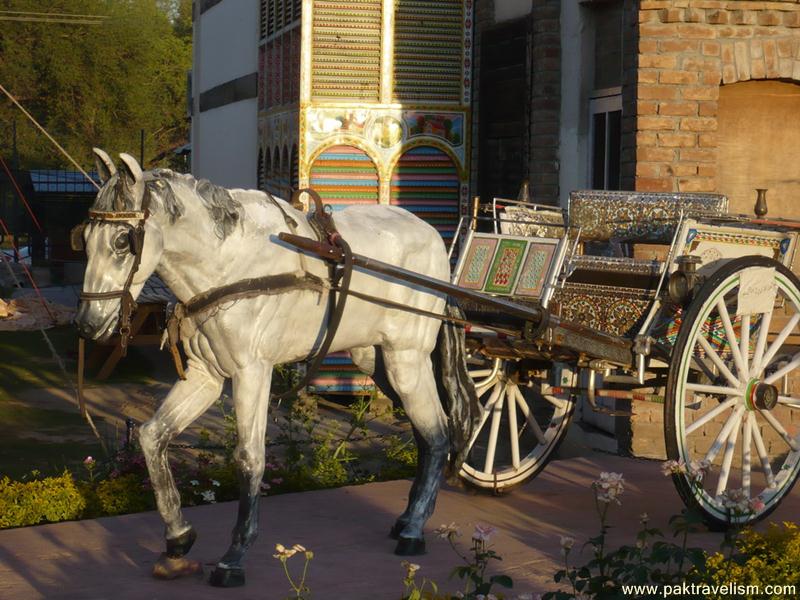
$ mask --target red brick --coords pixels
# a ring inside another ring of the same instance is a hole
[[[654,69],[643,69],[638,71],[638,82],[642,84],[654,84],[658,82],[659,71]]]
[[[702,54],[705,56],[720,56],[720,43],[715,41],[714,42],[708,41],[704,41],[702,44]]]
[[[722,69],[722,83],[726,84],[738,82],[738,77],[736,69],[734,64],[725,64]]]
[[[754,37],[755,31],[753,27],[741,27],[737,28],[735,33],[735,37],[740,38],[745,38],[749,39]],[[771,29],[767,31],[772,31]]]
[[[688,87],[688,86],[681,89],[681,94],[684,99],[691,100],[717,100],[719,96],[719,86],[696,86]]]
[[[676,23],[684,21],[684,10],[680,8],[668,8],[661,11],[660,12],[661,21],[665,23]]]
[[[684,18],[685,22],[694,23],[699,23],[704,21],[704,11],[699,10],[695,8],[687,8],[684,14]]]
[[[711,10],[706,13],[706,22],[710,24],[718,24],[716,25],[727,24],[729,21],[729,14],[727,11],[717,10]]]
[[[758,58],[753,58],[751,62],[750,74],[752,79],[762,79],[766,78],[766,66],[763,57]]]
[[[707,85],[719,85],[721,80],[721,72],[719,68],[712,70],[702,72],[701,83]]]
[[[714,178],[692,177],[688,177],[686,178],[682,178],[678,180],[678,189],[682,192],[713,192],[717,186]]]
[[[716,133],[702,133],[698,135],[698,147],[717,147],[717,137]]]
[[[678,99],[680,88],[675,86],[663,85],[652,85],[647,84],[638,86],[638,98],[643,99],[652,99],[665,100]],[[701,98],[704,99],[717,99],[716,98]],[[695,89],[694,87],[689,89]]]
[[[716,177],[717,168],[715,164],[704,164],[698,166],[697,172],[699,176],[704,177]]]
[[[736,10],[731,13],[731,23],[739,25],[752,25],[756,24],[757,18],[755,12],[746,10]]]
[[[681,119],[680,128],[683,131],[705,132],[706,131],[716,131],[717,127],[717,119],[708,117],[685,117]]]
[[[654,115],[658,113],[658,101],[638,101],[636,104],[636,115]]]
[[[781,24],[782,20],[781,15],[778,11],[772,10],[768,10],[764,11],[759,11],[757,15],[757,21],[759,25],[764,26],[776,26]]]
[[[661,147],[677,147],[681,148],[686,147],[696,147],[696,135],[693,133],[688,133],[683,132],[679,133],[658,133],[658,142]]]
[[[659,114],[667,116],[693,116],[697,114],[698,106],[696,102],[660,102],[658,110]]]
[[[736,28],[730,27],[717,27],[717,34],[719,38],[725,38],[734,37],[736,33]]]
[[[793,40],[790,38],[784,38],[776,40],[778,53],[779,57],[783,58],[792,57],[792,46]]]
[[[661,52],[668,53],[697,52],[699,48],[699,41],[693,40],[667,39],[669,40],[662,40],[658,42],[659,48]]]
[[[659,42],[656,40],[639,40],[639,53],[642,54],[654,53],[658,52]]]
[[[660,11],[646,11],[640,10],[638,14],[638,19],[639,23],[661,23],[663,16]]]
[[[661,116],[643,116],[638,118],[637,123],[638,130],[652,130],[673,131],[677,129],[678,124],[677,120],[671,117]]]
[[[800,12],[785,12],[782,17],[784,26],[792,28],[796,28],[800,27]]]
[[[638,177],[659,177],[662,173],[662,169],[660,164],[656,163],[642,162],[641,161],[636,163],[635,174]]]
[[[691,161],[701,163],[716,163],[716,154],[714,150],[709,149],[687,148],[681,148],[679,151],[680,161]]]
[[[639,56],[639,68],[653,68],[674,69],[677,65],[677,57],[669,55],[657,54],[644,54]]]
[[[677,26],[678,34],[680,38],[692,38],[713,39],[717,37],[717,28],[711,25],[691,24],[683,24]]]
[[[703,58],[690,56],[684,58],[682,62],[682,68],[686,70],[698,71],[711,70],[716,70],[719,68],[720,60],[715,58]]]
[[[656,132],[650,131],[640,131],[636,133],[636,147],[649,146],[656,146],[657,142],[657,136]]]
[[[673,0],[641,0],[640,6],[641,10],[646,10],[661,9],[668,8],[673,5]]]
[[[673,180],[669,177],[650,178],[642,177],[637,177],[635,181],[635,189],[638,191],[662,191],[664,192],[673,190]]]
[[[704,117],[712,117],[717,115],[718,111],[718,102],[712,101],[707,101],[703,102],[698,102],[698,112],[699,116]]]
[[[683,85],[690,84],[694,84],[698,83],[698,73],[690,71],[672,70],[665,70],[660,73],[659,78],[659,82],[663,84],[679,84]]]
[[[640,147],[637,151],[636,159],[639,161],[662,162],[673,162],[675,155],[675,150],[670,148],[646,147]]]
[[[646,23],[639,26],[640,38],[661,37],[667,38],[676,37],[678,33],[676,24],[658,24]]]

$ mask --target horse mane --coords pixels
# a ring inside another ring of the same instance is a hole
[[[172,224],[185,213],[185,208],[180,196],[181,187],[185,192],[184,197],[194,193],[199,198],[215,224],[214,230],[217,237],[224,240],[241,222],[242,204],[234,198],[230,190],[212,183],[205,179],[197,179],[189,174],[181,174],[168,169],[155,169],[144,173],[145,181],[145,195],[149,195],[151,209],[161,208],[169,217]],[[93,209],[112,211],[115,196],[121,192],[116,185],[110,185],[103,188],[98,194]]]

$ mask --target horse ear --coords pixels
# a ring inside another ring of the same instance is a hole
[[[95,147],[92,150],[95,157],[95,165],[102,184],[104,184],[117,173],[116,167],[107,153],[101,149]]]
[[[122,167],[125,174],[129,179],[131,184],[135,184],[142,180],[143,174],[141,167],[134,157],[126,153],[120,153],[120,158],[123,162]]]

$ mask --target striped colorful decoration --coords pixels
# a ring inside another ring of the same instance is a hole
[[[461,100],[464,33],[463,0],[441,0],[434,2],[427,0],[397,0],[395,15],[394,80],[394,97],[396,101],[457,102]]]
[[[380,87],[382,0],[315,0],[313,5],[312,62],[312,74],[311,91],[313,100],[328,99],[351,99],[363,101],[379,101]]]
[[[428,146],[419,146],[408,151],[399,159],[391,180],[391,204],[405,208],[435,227],[448,245],[454,236],[459,217],[459,177],[453,162],[447,154],[436,148]]]
[[[312,165],[310,179],[311,187],[319,193],[324,202],[329,204],[336,210],[351,204],[376,204],[378,200],[378,180],[377,171],[373,162],[364,152],[357,148],[348,146],[336,146],[330,148],[321,154]],[[317,375],[308,386],[309,391],[320,393],[336,393],[351,394],[368,393],[373,389],[371,380],[357,369],[350,359],[347,352],[330,354],[323,362]]]
[[[311,187],[317,191],[325,202],[331,204],[335,209],[351,204],[374,204],[378,202],[378,177],[376,168],[372,160],[360,149],[349,146],[336,146],[328,149],[321,154],[312,165],[310,179]]]

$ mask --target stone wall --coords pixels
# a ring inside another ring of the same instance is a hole
[[[635,189],[653,191],[709,192],[718,190],[717,147],[717,120],[720,86],[743,81],[773,79],[800,81],[800,2],[796,0],[765,2],[709,0],[641,0],[638,13],[638,49],[636,71]]]

